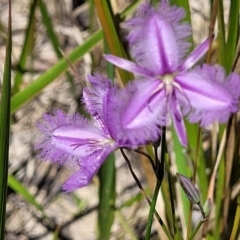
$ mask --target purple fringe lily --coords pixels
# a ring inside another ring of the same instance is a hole
[[[206,40],[184,59],[189,47],[189,43],[185,40],[191,33],[189,25],[181,22],[184,16],[184,9],[169,6],[165,1],[156,9],[146,4],[141,6],[135,19],[134,17],[127,25],[130,29],[128,37],[131,52],[136,62],[136,63],[111,55],[105,55],[106,60],[119,67],[138,75],[139,79],[130,84],[125,90],[130,96],[124,109],[121,109],[121,115],[122,121],[127,128],[130,123],[132,128],[134,126],[130,119],[134,119],[136,114],[141,114],[145,109],[142,119],[149,118],[154,118],[153,122],[156,123],[156,117],[161,113],[165,120],[158,123],[160,125],[169,125],[171,119],[174,125],[180,141],[182,145],[187,146],[187,139],[183,116],[187,116],[190,122],[200,122],[203,127],[217,120],[224,122],[227,120],[230,114],[236,112],[238,108],[239,87],[240,83],[238,75],[231,74],[226,78],[222,67],[204,65],[195,69],[191,69],[204,55],[208,51],[209,39]],[[134,84],[135,86],[135,92],[131,93]]]

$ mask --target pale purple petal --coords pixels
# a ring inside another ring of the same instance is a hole
[[[43,134],[42,138],[38,142],[35,147],[38,150],[40,150],[40,157],[45,160],[49,160],[52,162],[56,162],[59,164],[64,164],[70,161],[73,162],[80,157],[90,154],[94,151],[89,142],[93,143],[94,141],[98,141],[98,142],[106,140],[106,139],[101,133],[98,128],[89,121],[83,118],[78,114],[73,115],[75,116],[70,116],[66,114],[61,111],[57,111],[52,115],[45,114],[42,121],[36,125]]]
[[[207,39],[195,49],[191,53],[180,66],[179,69],[179,71],[185,71],[189,69],[199,61],[205,54],[208,51],[210,39],[209,38]]]
[[[128,60],[111,55],[104,55],[105,59],[116,66],[138,75],[140,75],[148,77],[153,77],[154,75],[154,73],[153,73],[147,69],[143,67]]]
[[[107,78],[104,77],[99,74],[95,74],[97,75],[89,75],[88,78],[91,84],[91,87],[88,87],[84,88],[83,93],[83,102],[85,105],[87,110],[92,116],[99,115],[102,120],[103,116],[103,104],[107,94],[109,90],[113,87],[111,81]]]
[[[152,81],[147,81],[143,80],[135,81],[119,92],[113,96],[109,102],[108,115],[107,113],[108,124],[112,135],[117,136],[122,142],[126,143],[130,143],[134,146],[144,144],[150,141],[154,141],[158,139],[160,132],[160,125],[165,125],[164,109],[165,111],[166,100],[165,95],[163,91],[156,92],[156,95],[154,92],[161,81],[152,79]]]
[[[145,21],[138,29],[139,33],[137,34],[141,35],[141,39],[139,39],[138,47],[142,49],[142,56],[140,64],[144,66],[153,72],[157,75],[162,75],[168,72],[174,71],[178,65],[178,49],[176,44],[176,40],[172,29],[170,24],[161,17],[156,14],[154,14]]]
[[[128,22],[127,26],[131,29],[128,38],[132,55],[138,63],[160,75],[167,72],[175,70],[182,59],[186,54],[186,52],[190,46],[186,39],[191,33],[190,26],[181,22],[185,14],[183,9],[169,6],[166,2],[159,5],[160,6],[156,9],[147,4],[144,4],[139,8],[137,16]]]
[[[200,121],[202,126],[206,126],[212,123],[217,120],[221,122],[226,122],[230,115],[230,114],[238,111],[238,100],[240,92],[240,81],[239,76],[235,74],[231,74],[225,82],[225,74],[223,68],[219,66],[211,66],[205,65],[201,68],[196,68],[191,72],[178,75],[176,80],[181,86],[182,90],[184,94],[177,92],[177,97],[181,104],[182,108],[184,114],[189,114],[189,122],[196,122]]]
[[[86,186],[89,185],[93,177],[97,172],[105,160],[108,155],[116,149],[117,148],[111,147],[104,149],[101,151],[97,151],[90,155],[86,157],[81,159],[79,164],[80,166],[80,170],[73,174],[63,185],[63,190],[70,192],[76,190],[77,188],[81,188]]]
[[[174,126],[180,142],[183,146],[187,147],[187,138],[185,126],[184,121],[180,108],[179,104],[174,95],[173,98],[171,101],[171,115],[173,123]]]
[[[105,117],[104,115],[109,92],[113,90],[117,87],[116,86],[112,84],[111,80],[100,75],[101,74],[97,74],[93,76],[89,74],[88,78],[91,84],[91,87],[84,88],[83,93],[83,102],[85,105],[87,110],[96,121],[98,124],[99,128],[103,134],[107,134],[108,132],[107,125],[106,127],[105,121]]]

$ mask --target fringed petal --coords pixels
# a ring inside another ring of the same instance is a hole
[[[93,177],[97,172],[100,167],[105,160],[108,155],[115,150],[115,147],[109,147],[100,151],[97,151],[90,155],[81,159],[80,162],[80,170],[73,174],[63,185],[62,189],[68,192],[71,192],[77,189],[77,188],[81,188],[86,186],[89,185]]]
[[[187,37],[191,35],[191,29],[189,25],[181,22],[185,15],[184,10],[177,7],[172,7],[167,3],[161,3],[157,9],[152,7],[148,4],[143,4],[139,9],[136,17],[129,21],[127,25],[130,30],[128,37],[131,53],[137,62],[155,73],[161,75],[175,70],[185,55],[190,45],[186,40]]]
[[[93,123],[83,118],[78,114],[73,115],[75,116],[70,116],[66,114],[61,111],[56,111],[53,116],[51,115],[45,114],[42,121],[36,125],[43,134],[42,137],[36,145],[35,148],[41,151],[39,155],[42,159],[46,160],[50,160],[52,162],[56,162],[59,164],[64,164],[68,162],[72,165],[75,161],[81,157],[91,154],[95,150],[94,143],[97,145],[97,142],[106,141],[106,139],[99,130]]]
[[[158,139],[160,132],[160,126],[165,124],[165,118],[163,113],[166,102],[165,96],[163,91],[158,92],[155,94],[153,94],[156,88],[160,83],[159,81],[152,79],[152,81],[146,80],[148,81],[141,80],[135,81],[119,92],[110,98],[107,117],[110,130],[115,137],[119,139],[121,142],[135,146],[141,145],[151,141],[155,141]]]
[[[83,93],[83,102],[85,105],[87,110],[96,121],[97,122],[99,127],[103,134],[107,134],[108,132],[105,122],[104,110],[106,107],[107,98],[109,90],[112,89],[116,88],[108,78],[106,78],[99,74],[97,74],[93,76],[89,74],[88,78],[91,84],[91,87],[84,88]]]
[[[182,94],[178,92],[178,98],[181,104],[182,108],[184,114],[188,114],[189,122],[196,122],[200,121],[202,126],[206,126],[212,123],[217,120],[221,122],[226,122],[228,119],[231,113],[234,113],[238,111],[238,103],[240,92],[240,77],[235,74],[230,74],[226,80],[224,69],[218,65],[213,66],[205,65],[202,67],[195,68],[192,72],[183,74],[178,76],[176,81],[180,84],[184,94],[188,98],[181,96]]]

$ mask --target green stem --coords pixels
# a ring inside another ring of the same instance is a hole
[[[152,201],[149,212],[147,225],[145,238],[146,240],[150,239],[152,223],[153,221],[153,217],[155,210],[157,199],[162,182],[164,174],[165,155],[166,147],[166,143],[165,128],[163,128],[162,138],[162,142],[161,147],[162,147],[161,152],[161,161],[159,161],[157,154],[157,149],[155,149],[155,154],[156,170],[156,174],[157,180],[153,196]]]
[[[177,228],[175,219],[175,215],[174,198],[173,190],[172,186],[173,186],[171,173],[170,168],[170,161],[167,157],[167,171],[168,179],[169,191],[170,197],[171,207],[172,217],[172,221],[174,228],[174,237],[176,232],[177,232]]]
[[[149,213],[148,218],[147,227],[146,231],[145,240],[149,240],[151,236],[151,226],[152,228],[153,217],[156,205],[157,199],[159,192],[159,190],[161,186],[161,183],[158,179],[155,187],[154,193],[151,204]]]
[[[150,207],[152,204],[152,203],[148,196],[146,194],[141,184],[133,170],[131,165],[126,155],[123,150],[123,148],[120,148],[120,150],[128,166],[131,173],[139,188],[141,192],[145,198],[149,205]],[[156,217],[158,221],[162,228],[169,240],[173,240],[173,239],[168,229],[161,218],[156,210],[154,210],[155,217]]]
[[[192,234],[188,239],[189,240],[193,240],[198,231],[202,225],[204,221],[200,221],[197,226],[195,230],[194,230]]]
[[[196,147],[196,150],[194,158],[194,162],[193,177],[193,185],[196,181],[196,178],[197,170],[199,155],[201,139],[201,129],[199,126],[198,131]],[[187,239],[189,238],[191,234],[192,224],[192,215],[193,205],[194,204],[190,203],[190,208],[188,216],[187,234]]]

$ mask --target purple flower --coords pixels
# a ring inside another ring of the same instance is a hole
[[[63,185],[63,189],[67,191],[72,191],[78,188],[88,185],[95,174],[108,155],[119,147],[125,145],[120,142],[108,126],[106,119],[106,104],[108,101],[108,96],[111,91],[115,92],[115,87],[111,85],[110,81],[99,76],[93,77],[92,76],[88,78],[92,84],[92,88],[85,88],[83,94],[86,107],[95,120],[91,121],[82,117],[78,114],[71,116],[66,114],[61,111],[56,111],[53,116],[51,115],[45,114],[42,121],[37,124],[38,128],[43,134],[42,138],[36,145],[36,149],[40,149],[40,157],[45,160],[49,160],[53,163],[64,164],[69,164],[78,169]]]
[[[164,125],[164,120],[161,109],[158,108],[160,98],[156,98],[148,104],[145,103],[142,98],[148,98],[148,89],[144,84],[145,82],[140,81],[141,87],[140,86],[141,91],[138,91],[138,87],[134,84],[129,84],[126,88],[116,91],[109,99],[107,107],[108,107],[108,114],[106,115],[109,126],[110,126],[118,137],[120,139],[127,144],[129,144],[133,147],[143,145],[158,140],[161,132],[160,125]],[[152,111],[152,109],[158,109],[161,111]]]
[[[163,125],[169,125],[169,117],[171,118],[179,137],[180,142],[185,146],[187,145],[187,139],[183,116],[188,116],[190,122],[194,122],[199,121],[203,127],[217,120],[223,122],[227,120],[230,114],[238,111],[239,83],[239,76],[231,73],[226,80],[224,70],[219,66],[205,66],[191,69],[206,52],[208,48],[209,42],[208,38],[184,59],[189,46],[186,38],[191,34],[189,26],[181,22],[184,16],[184,9],[169,6],[165,1],[156,9],[146,4],[142,5],[138,12],[137,17],[129,21],[127,25],[131,28],[128,38],[131,53],[134,58],[136,63],[110,55],[105,55],[106,59],[117,66],[140,76],[142,80],[135,80],[125,91],[131,95],[128,100],[128,104],[121,110],[122,119],[126,124],[144,109],[145,110],[143,120],[154,115],[159,115],[159,111],[164,116],[165,120]],[[132,85],[135,85],[135,93],[131,93]],[[161,121],[158,125],[162,125]]]

